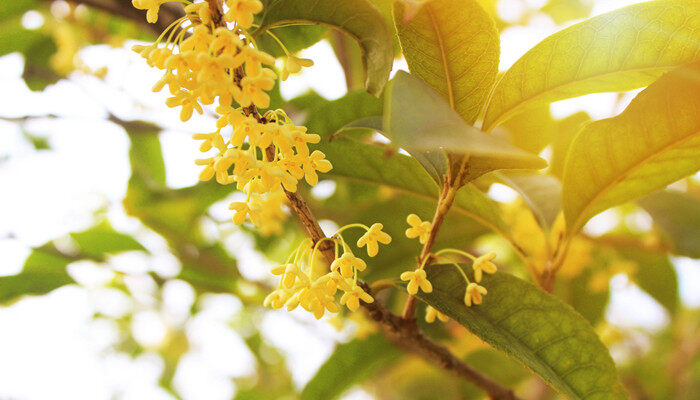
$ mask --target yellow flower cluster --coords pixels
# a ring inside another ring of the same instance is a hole
[[[340,233],[347,228],[362,227],[367,231],[358,241],[358,248],[361,242],[368,246],[368,254],[371,248],[376,249],[378,240],[391,241],[391,237],[381,230],[381,224],[374,224],[371,228],[360,224],[353,224],[341,228],[332,238],[319,241],[314,245],[310,239],[305,239],[289,257],[286,263],[272,269],[272,274],[281,276],[278,288],[266,297],[263,305],[277,309],[284,307],[290,312],[299,306],[311,313],[318,319],[324,316],[326,311],[333,313],[339,312],[341,306],[345,306],[351,311],[356,311],[360,305],[360,301],[371,303],[375,300],[358,283],[358,272],[366,270],[366,263],[360,258],[354,255]],[[329,267],[317,263],[318,246],[325,241],[330,241],[335,248],[336,257]],[[336,299],[338,291],[342,292],[338,303]],[[342,256],[338,257],[340,246],[343,250]]]
[[[252,27],[254,16],[264,8],[259,0],[227,0],[223,26],[215,26],[208,2],[190,3],[185,8],[186,16],[174,22],[153,45],[145,46],[134,46],[134,50],[141,54],[150,66],[165,70],[165,75],[152,87],[155,92],[167,86],[171,96],[165,102],[170,107],[181,107],[180,117],[183,122],[190,119],[194,111],[203,114],[203,105],[211,105],[218,99],[216,131],[209,133],[197,133],[192,138],[201,141],[200,150],[206,152],[215,151],[210,156],[196,161],[202,168],[200,179],[205,181],[214,178],[222,185],[233,184],[247,195],[245,201],[231,203],[230,208],[235,211],[233,221],[240,225],[248,219],[265,235],[280,233],[285,215],[283,209],[286,199],[283,189],[289,192],[296,192],[299,180],[305,179],[312,186],[318,182],[317,172],[329,172],[333,167],[320,150],[310,152],[308,145],[320,142],[320,136],[307,132],[304,126],[295,126],[282,110],[269,111],[261,116],[256,109],[270,107],[270,97],[267,92],[274,87],[277,76],[269,66],[276,61],[272,56],[258,49],[247,30]],[[132,0],[135,8],[147,10],[148,22],[156,22],[162,0]],[[285,73],[296,72],[304,65],[310,65],[310,61],[289,56]],[[178,26],[190,20],[191,25],[178,31]],[[167,33],[165,46],[159,45]]]

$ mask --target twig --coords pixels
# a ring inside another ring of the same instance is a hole
[[[456,176],[447,175],[438,202],[432,223],[432,227],[427,240],[421,252],[418,265],[424,265],[428,262],[427,258],[430,257],[433,247],[441,226],[454,201],[457,192],[461,186],[461,182],[465,172],[469,158],[469,155],[463,157]],[[414,296],[409,296],[405,304],[403,314],[403,319],[410,321],[414,321],[415,310],[418,299]]]

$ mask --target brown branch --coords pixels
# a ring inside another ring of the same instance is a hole
[[[156,35],[160,34],[171,23],[184,15],[182,7],[176,4],[165,4],[161,6],[158,20],[155,24],[151,24],[146,21],[146,12],[133,7],[130,0],[71,0],[71,3],[81,4],[119,16],[131,20],[146,30]],[[43,0],[48,3],[54,0]]]

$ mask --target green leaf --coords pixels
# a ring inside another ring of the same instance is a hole
[[[370,95],[364,91],[353,91],[338,99],[330,101],[325,101],[309,109],[307,117],[304,124],[310,132],[316,133],[322,136],[328,136],[336,132],[345,126],[359,119],[383,115],[383,101],[374,96]]]
[[[628,249],[618,248],[617,251],[623,258],[636,264],[636,270],[631,277],[638,286],[668,310],[671,314],[675,314],[678,309],[680,301],[679,297],[678,280],[675,269],[666,254],[648,252],[638,249]]]
[[[492,19],[476,0],[430,0],[419,5],[399,1],[394,4],[395,23],[405,58],[412,74],[420,78],[438,92],[467,124],[472,124],[476,121],[496,79],[499,61],[499,36]],[[420,107],[422,100],[411,99]]]
[[[133,122],[121,121],[114,121],[126,130],[131,144],[129,155],[132,172],[132,178],[138,178],[143,180],[146,184],[154,186],[165,186],[166,178],[165,166],[159,136],[160,132],[160,128],[152,124],[138,121]]]
[[[41,295],[46,294],[57,288],[73,283],[73,279],[69,276],[66,270],[67,265],[75,260],[60,253],[50,242],[37,248],[33,249],[24,264],[22,271],[18,274],[10,276],[0,276],[0,304],[8,303],[16,300],[22,296],[29,295]]]
[[[61,77],[53,68],[50,62],[52,56],[57,52],[57,45],[52,37],[46,35],[39,39],[23,52],[25,63],[22,77],[30,90],[37,91],[42,91],[49,85],[58,81]]]
[[[419,298],[464,326],[478,337],[517,360],[539,375],[549,384],[571,400],[614,399],[625,399],[624,390],[619,380],[615,365],[606,348],[600,341],[590,324],[569,306],[529,283],[506,273],[499,272],[484,277],[481,284],[489,291],[481,305],[465,306],[463,299],[465,290],[464,279],[452,264],[442,264],[429,266],[426,271],[434,289],[432,293],[426,294],[421,291],[417,294]],[[471,271],[468,276],[473,280]]]
[[[339,345],[330,357],[321,367],[316,374],[306,385],[301,394],[301,400],[330,400],[339,398],[343,393],[354,385],[362,382],[382,370],[388,365],[396,361],[402,354],[399,350],[386,340],[383,335],[377,334],[364,339],[356,339],[348,343]]]
[[[590,261],[587,265],[583,265],[581,271],[567,274],[565,268],[559,272],[553,294],[570,305],[594,326],[605,317],[605,311],[610,299],[608,276],[603,272],[609,269],[611,258],[608,251],[602,251],[598,248],[592,248],[590,252]],[[605,285],[599,284],[593,279],[599,279],[602,273],[606,278]],[[578,262],[580,258],[573,261]],[[575,256],[570,254],[570,258]]]
[[[113,254],[128,251],[147,251],[142,245],[131,236],[118,232],[111,226],[107,220],[103,220],[102,222],[84,231],[80,232],[71,233],[70,236],[76,243],[83,254],[95,257],[102,257],[107,254]]]
[[[0,22],[4,22],[4,20],[17,16],[21,16],[22,15],[33,8],[38,4],[38,0],[13,0],[5,3],[0,9]]]
[[[556,101],[590,93],[627,91],[648,85],[661,75],[677,66],[700,59],[700,43],[698,36],[700,29],[700,2],[684,0],[657,0],[631,6],[592,18],[558,32],[542,41],[517,61],[505,74],[496,86],[485,115],[484,128],[487,132],[526,106]]]
[[[685,176],[695,173],[700,167],[700,82],[696,75],[700,72],[700,64],[692,67],[679,69],[663,77],[639,94],[622,114],[616,117],[591,123],[581,130],[571,144],[564,169],[563,184],[563,206],[570,234],[575,233],[593,216],[606,209],[657,190]]]
[[[700,199],[693,195],[675,191],[662,191],[647,196],[637,201],[652,217],[655,223],[666,235],[670,241],[674,254],[696,258],[700,258],[700,211]]]
[[[375,95],[379,95],[385,85],[392,67],[393,59],[392,37],[383,15],[371,2],[364,0],[355,0],[350,2],[333,0],[279,0],[266,9],[260,28],[252,34],[259,37],[265,31],[281,26],[304,24],[315,24],[339,29],[345,32],[357,40],[363,53],[363,60],[366,71],[366,87],[369,92]]]
[[[367,145],[341,136],[329,141],[323,141],[316,148],[323,151],[328,159],[333,160],[333,169],[323,176],[361,182],[390,188],[405,194],[424,198],[433,201],[437,201],[438,193],[438,187],[432,179],[416,161],[410,157],[400,154],[389,154],[379,146]],[[466,185],[456,195],[453,210],[474,219],[481,224],[510,238],[510,230],[507,224],[501,219],[498,205],[472,185]]]
[[[384,120],[384,130],[396,146],[405,149],[414,156],[424,154],[425,150],[438,153],[441,149],[451,153],[470,154],[469,171],[466,181],[470,181],[487,172],[499,169],[514,169],[545,168],[546,162],[537,156],[512,146],[505,140],[486,134],[467,124],[450,107],[443,98],[422,80],[400,70],[390,83],[386,97]],[[434,164],[438,173],[444,172],[440,168],[447,164],[440,161]]]
[[[498,351],[491,348],[482,348],[469,353],[465,359],[466,363],[475,369],[481,372],[505,386],[511,387],[532,375],[522,364]],[[483,393],[480,393],[476,398],[482,398]]]
[[[557,178],[553,176],[534,173],[514,172],[512,173],[495,173],[495,175],[501,182],[517,191],[530,208],[539,224],[545,231],[548,231],[555,221],[561,210],[561,184]]]
[[[322,39],[327,30],[326,28],[319,26],[287,26],[276,28],[273,32],[285,45],[288,51],[293,54],[298,52],[313,45]],[[284,57],[285,53],[276,40],[269,35],[263,35],[256,38],[256,44],[258,48],[276,57]]]

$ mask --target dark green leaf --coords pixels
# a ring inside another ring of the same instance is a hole
[[[463,301],[465,286],[464,280],[453,265],[434,265],[427,268],[428,278],[433,283],[434,291],[428,295],[419,291],[419,298],[463,325],[478,337],[524,364],[543,378],[551,385],[571,400],[588,399],[626,399],[625,394],[613,362],[606,348],[599,340],[590,324],[570,307],[559,300],[532,285],[513,276],[500,272],[484,277],[481,284],[489,290],[482,304],[466,307]]]

